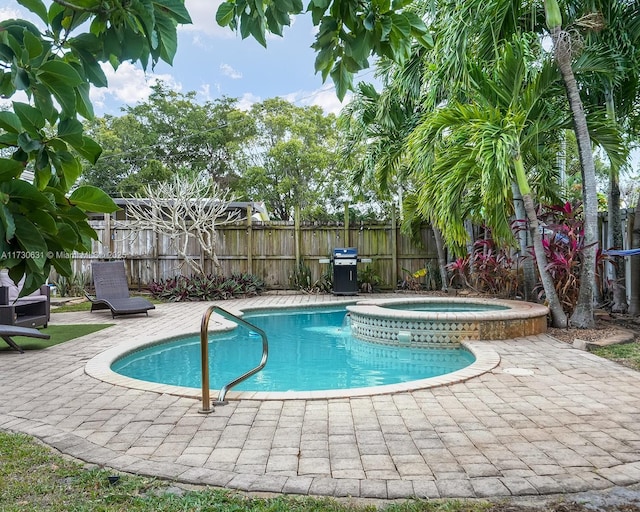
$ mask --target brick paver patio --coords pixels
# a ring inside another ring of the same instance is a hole
[[[451,385],[385,395],[313,400],[234,400],[209,415],[198,414],[201,404],[197,399],[116,386],[90,377],[83,371],[88,360],[107,349],[130,340],[154,340],[185,332],[198,332],[201,316],[208,304],[200,303],[159,305],[149,316],[111,318],[108,312],[53,314],[52,324],[110,321],[116,326],[42,351],[0,352],[0,429],[31,434],[72,457],[119,470],[187,482],[251,491],[374,498],[434,497],[496,497],[580,492],[640,483],[640,373],[575,349],[546,335],[489,343],[500,356],[500,364],[488,373]],[[293,305],[337,300],[333,296],[273,295],[220,304],[239,308],[244,304]]]

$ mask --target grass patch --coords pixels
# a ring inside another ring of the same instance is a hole
[[[115,324],[71,324],[67,325],[49,325],[47,328],[39,329],[42,333],[50,334],[50,340],[17,336],[13,337],[14,341],[24,350],[38,350],[47,348],[100,330]],[[0,350],[13,350],[3,342],[0,348]]]
[[[58,306],[52,307],[51,311],[54,313],[79,312],[89,312],[91,308],[91,302],[87,300],[83,300],[85,301],[74,303],[66,303],[62,305]],[[131,295],[132,297],[139,296],[143,297],[149,301],[154,304],[161,304],[165,302],[161,300],[156,299],[149,295],[133,293]],[[53,298],[54,303],[57,298]]]
[[[636,370],[640,370],[640,343],[630,343],[606,346],[607,347],[598,347],[591,350],[594,354],[614,361]]]
[[[227,491],[209,489],[199,490],[186,490],[164,481],[120,473],[117,484],[110,484],[108,476],[117,476],[115,472],[104,469],[87,469],[84,465],[60,456],[26,435],[0,432],[0,509],[4,512],[22,512],[26,510],[67,511],[118,511],[135,512],[156,511],[169,512],[188,511],[325,512],[372,512],[380,509],[372,505],[349,504],[329,498],[298,498],[283,496],[272,498],[254,498]],[[396,503],[383,507],[386,512],[477,512],[491,510],[491,504],[483,502],[465,502],[457,500],[409,500],[403,503]]]
[[[64,305],[56,306],[52,306],[51,311],[53,313],[78,312],[81,311],[85,311],[89,312],[91,308],[91,304],[88,300],[83,302],[73,303],[65,303]]]

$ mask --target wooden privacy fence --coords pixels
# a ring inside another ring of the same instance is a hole
[[[318,260],[329,258],[336,247],[356,247],[360,258],[370,258],[373,263],[359,263],[358,270],[361,274],[369,264],[382,279],[382,288],[393,289],[405,274],[405,270],[414,271],[429,266],[437,273],[437,254],[433,232],[427,223],[421,227],[421,246],[415,244],[405,235],[401,233],[396,221],[349,224],[348,222],[330,224],[274,221],[264,222],[251,221],[248,214],[248,220],[218,227],[217,254],[223,275],[228,276],[235,272],[248,272],[261,277],[270,289],[290,289],[290,279],[300,264],[309,268],[313,280],[319,279],[330,267]],[[102,219],[89,221],[98,234],[98,241],[94,242],[91,254],[73,254],[72,267],[75,275],[83,275],[90,282],[90,261],[104,259],[124,259],[127,265],[132,287],[142,289],[152,281],[172,277],[182,273],[189,274],[189,270],[176,255],[169,238],[149,230],[135,230],[128,220],[115,221],[106,214]],[[631,232],[633,225],[634,209],[623,210],[624,249],[631,249]],[[213,271],[213,263],[205,259],[197,243],[191,242],[189,254],[200,260],[208,271]],[[640,277],[631,274],[629,258],[624,258],[626,287],[628,292]],[[599,215],[600,246],[606,248],[607,223],[605,213]]]
[[[431,228],[425,224],[421,230],[422,247],[413,243],[407,236],[402,234],[395,220],[388,223],[347,224],[343,223],[323,224],[316,223],[271,221],[266,223],[246,220],[217,228],[218,240],[216,253],[221,265],[221,274],[228,276],[235,272],[247,272],[261,277],[270,289],[290,289],[290,279],[300,264],[309,268],[313,280],[318,280],[330,267],[318,260],[329,258],[336,247],[356,247],[360,258],[370,258],[372,263],[358,263],[358,271],[362,273],[367,265],[372,266],[383,281],[382,288],[395,288],[399,279],[403,279],[404,269],[415,271],[430,264],[437,273],[437,254]],[[74,273],[90,278],[90,261],[104,259],[122,259],[126,261],[132,288],[144,288],[152,281],[190,273],[190,269],[179,260],[168,237],[149,230],[136,231],[128,221],[113,222],[108,215],[102,220],[89,221],[99,236],[90,254],[74,254],[72,263]],[[195,242],[190,242],[189,255],[200,260],[207,272],[213,270],[213,263],[206,259]]]

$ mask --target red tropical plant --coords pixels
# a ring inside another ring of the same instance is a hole
[[[574,204],[567,202],[561,205],[542,207],[539,215],[543,231],[543,245],[548,261],[547,268],[551,274],[554,281],[556,290],[566,313],[570,315],[577,304],[580,285],[580,274],[585,249],[584,232],[584,223],[581,204]],[[544,299],[544,293],[540,284],[536,288],[540,299]],[[600,263],[604,257],[599,249],[597,255],[597,262]],[[597,286],[600,281],[600,273],[596,272]],[[598,263],[597,268],[601,268]]]

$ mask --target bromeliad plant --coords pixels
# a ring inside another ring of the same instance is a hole
[[[196,275],[186,276],[182,275],[158,281],[154,281],[150,284],[149,289],[153,296],[158,299],[172,302],[191,301],[225,300],[240,297],[248,297],[260,294],[265,288],[264,282],[258,277],[252,274],[242,273],[234,273],[229,278],[219,275]]]

